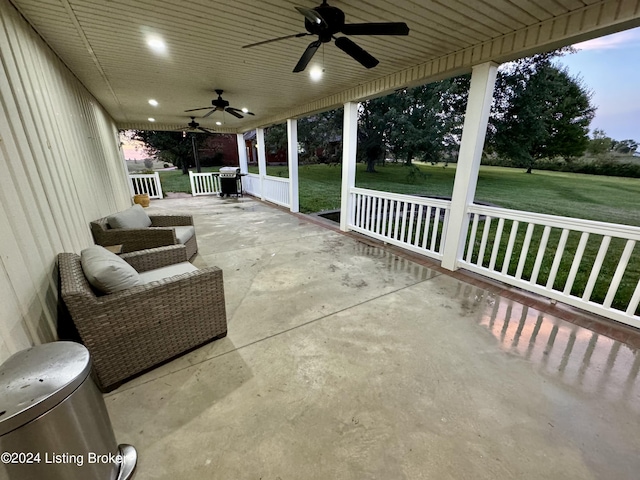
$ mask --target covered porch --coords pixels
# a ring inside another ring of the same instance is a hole
[[[0,362],[25,347],[56,340],[58,294],[55,259],[58,252],[79,252],[92,243],[88,222],[126,208],[132,203],[117,129],[175,130],[185,125],[184,111],[210,101],[213,88],[224,88],[234,102],[246,99],[256,115],[222,126],[221,132],[237,134],[287,121],[292,177],[274,193],[286,210],[248,198],[225,200],[206,196],[153,201],[151,210],[194,213],[200,248],[195,265],[218,265],[224,270],[230,335],[132,381],[105,397],[119,440],[133,443],[140,451],[139,478],[637,478],[639,371],[637,332],[640,286],[607,320],[559,306],[554,279],[563,256],[552,255],[543,285],[524,286],[518,262],[532,258],[537,277],[546,261],[540,251],[509,249],[515,273],[496,263],[491,246],[500,238],[541,232],[539,245],[571,235],[599,237],[601,253],[591,276],[596,283],[612,240],[623,246],[613,269],[611,292],[601,304],[591,305],[590,288],[577,295],[582,307],[607,315],[639,237],[637,227],[615,228],[481,208],[472,202],[497,64],[506,61],[640,25],[638,2],[561,0],[457,2],[342,2],[351,22],[407,21],[413,30],[407,44],[398,38],[361,40],[382,62],[375,70],[367,70],[350,59],[327,54],[327,82],[314,85],[291,73],[291,49],[281,43],[268,52],[245,58],[238,49],[246,43],[299,31],[301,20],[290,1],[153,2],[78,0],[0,0],[0,304]],[[473,71],[473,78],[452,202],[423,201],[354,188],[357,102],[401,88]],[[342,226],[330,228],[295,214],[295,119],[337,107],[345,108]],[[546,295],[544,301],[473,276],[471,271]],[[162,35],[169,47],[164,54],[148,53],[148,34]],[[264,170],[250,187],[259,198],[267,197]]]
[[[640,383],[638,379],[640,337],[629,326],[612,329],[604,322],[574,310],[555,307],[466,275],[452,275],[433,261],[371,241],[359,234],[343,233],[329,224],[248,198],[183,197],[154,201],[149,213],[193,213],[201,247],[194,263],[200,267],[216,265],[224,270],[229,335],[136,379],[105,397],[118,438],[136,445],[140,455],[138,478],[303,478],[307,479],[418,478],[635,478],[640,464],[637,456]]]

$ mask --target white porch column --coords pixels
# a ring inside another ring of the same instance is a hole
[[[264,128],[256,128],[256,137],[258,156],[259,179],[260,181],[260,196],[263,201],[265,200],[264,185],[264,178],[266,175],[266,149],[264,137]]]
[[[484,144],[498,65],[492,62],[488,62],[473,67],[469,93],[453,190],[450,215],[445,238],[445,242],[441,266],[450,270],[458,269],[457,261],[463,253],[468,229],[468,207],[474,200],[480,163]]]
[[[241,173],[248,173],[248,163],[246,147],[244,136],[242,133],[237,133],[237,144],[239,161],[239,165]]]
[[[295,213],[299,212],[299,202],[298,159],[298,148],[297,125],[297,119],[287,119],[288,156],[289,184],[289,193],[290,211]]]
[[[357,119],[358,103],[352,102],[344,104],[343,131],[342,139],[343,145],[342,173],[340,229],[343,231],[348,231],[348,221],[353,215],[353,207],[350,195],[350,189],[355,187],[356,163],[357,141]]]

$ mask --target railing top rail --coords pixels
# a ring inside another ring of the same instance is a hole
[[[640,241],[640,227],[630,226],[568,217],[543,214],[532,212],[513,210],[497,207],[483,206],[474,204],[469,206],[468,212],[472,213],[486,215],[495,218],[502,218],[522,222],[590,233],[615,237],[620,237]]]
[[[289,182],[289,178],[276,177],[272,176],[267,175],[266,174],[264,178],[268,180],[278,181],[280,182],[287,183]]]
[[[350,189],[350,193],[377,197],[385,199],[410,202],[421,205],[445,208],[450,208],[451,204],[451,200],[445,200],[406,194],[400,194],[375,190],[355,187]]]
[[[158,175],[157,172],[156,173],[148,174],[141,174],[135,173],[137,174],[131,173],[129,173],[129,177],[144,178],[153,178],[157,176]]]

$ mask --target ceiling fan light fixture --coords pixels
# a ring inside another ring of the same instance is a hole
[[[149,36],[147,39],[147,45],[156,53],[161,54],[165,54],[167,49],[166,44],[162,39],[157,36]]]
[[[309,73],[310,77],[313,81],[318,81],[322,78],[324,70],[320,67],[319,66],[315,66],[310,69]]]

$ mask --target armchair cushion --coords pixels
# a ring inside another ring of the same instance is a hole
[[[152,225],[151,219],[139,204],[137,204],[124,211],[120,212],[107,217],[107,221],[110,227],[114,229],[119,228],[146,228]]]
[[[102,293],[107,294],[116,292],[143,284],[140,274],[130,265],[115,254],[107,250],[101,246],[96,245],[85,249],[81,252],[81,264],[83,272],[92,287]]]
[[[195,235],[195,228],[192,226],[174,226],[177,241],[181,244],[184,244]]]
[[[183,262],[143,272],[139,274],[143,284],[147,284],[151,282],[161,280],[183,274],[198,271],[198,268],[189,262]]]

